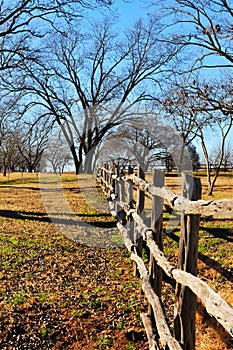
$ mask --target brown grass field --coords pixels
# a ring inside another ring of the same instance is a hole
[[[121,349],[136,350],[149,349],[139,313],[147,308],[145,299],[142,294],[140,280],[132,275],[133,265],[125,248],[121,237],[115,227],[115,222],[108,212],[108,207],[97,190],[93,177],[79,176],[79,182],[73,174],[62,175],[61,192],[57,186],[56,177],[45,175],[39,180],[38,174],[24,174],[14,173],[5,178],[0,174],[1,205],[0,212],[0,257],[1,261],[0,280],[0,350],[25,349],[74,349],[92,350],[97,349]],[[203,279],[233,307],[233,224],[233,220],[202,220],[200,228],[199,249],[199,277]],[[207,314],[202,306],[198,302],[196,341],[196,348],[202,350],[224,350],[233,348],[231,339],[212,317]],[[176,216],[170,217],[164,213],[164,254],[176,265],[179,235]],[[217,181],[214,198],[233,198],[233,174],[223,174]],[[173,311],[174,290],[164,284],[164,292],[163,300],[166,304],[168,320]],[[166,185],[177,192],[180,186],[178,177],[167,176]],[[200,174],[203,185],[203,198],[207,200],[205,176]],[[64,197],[68,204],[68,208],[63,206]]]

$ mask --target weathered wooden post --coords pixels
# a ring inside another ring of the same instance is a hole
[[[133,184],[132,180],[127,180],[127,201],[128,209],[132,209],[133,207]],[[135,225],[134,221],[131,216],[128,218],[128,222],[130,237],[130,239],[134,240],[133,234],[134,236],[134,229]],[[133,169],[134,168],[130,167],[128,169],[128,175],[133,174]]]
[[[137,189],[137,197],[136,206],[136,210],[138,214],[142,214],[142,213],[144,209],[145,196],[144,191],[142,191],[139,189]],[[145,179],[145,175],[144,171],[140,167],[140,165],[138,165],[138,177],[144,180]]]
[[[129,208],[133,208],[133,185],[132,180],[127,180],[127,204],[131,207]],[[133,173],[133,169],[134,168],[130,167],[128,169],[128,175],[134,174]]]
[[[119,202],[120,202],[118,208],[117,212],[119,216],[120,218],[121,216],[121,221],[123,224],[124,226],[126,223],[126,214],[124,210],[121,205],[121,204],[125,202],[125,198],[126,194],[125,189],[125,182],[123,178],[121,178],[121,171],[120,174],[120,178],[118,182],[118,184],[119,194],[118,192]]]
[[[153,232],[154,239],[160,250],[163,251],[163,211],[164,199],[155,195],[152,200],[151,224],[151,228]],[[162,269],[156,264],[155,260],[152,255],[150,255],[149,272],[151,284],[154,290],[159,297],[161,297],[162,283]],[[164,187],[164,172],[153,168],[153,175],[152,184],[157,187]],[[153,326],[155,324],[151,304],[149,304],[148,313],[151,318]]]
[[[120,171],[119,164],[117,165],[115,165],[114,173],[117,178],[116,177],[115,186],[115,190],[114,195],[115,193],[115,198],[118,198],[119,200],[120,192],[120,186],[119,181]],[[114,209],[117,213],[119,209],[119,206],[118,201],[115,201],[115,204]]]
[[[145,196],[144,191],[142,191],[139,189],[137,189],[136,209],[137,213],[143,218],[143,213],[145,200]],[[143,238],[140,234],[140,237],[137,230],[137,225],[135,225],[134,230],[134,244],[135,244],[137,248],[137,252],[140,257],[142,257],[143,242]],[[144,180],[145,178],[145,174],[142,168],[138,164],[138,177]],[[136,264],[135,266],[134,264],[134,276],[138,275],[137,274]]]
[[[116,172],[116,166],[113,162],[112,164],[111,173],[111,181],[112,191],[114,195],[116,192],[116,180],[114,176],[115,176]]]
[[[174,327],[175,337],[183,346],[183,350],[195,350],[195,328],[196,306],[196,295],[187,287],[177,284],[175,294],[175,310]],[[180,242],[179,243],[179,268],[196,276],[197,274],[198,248],[199,225],[200,219],[199,215],[187,215],[181,214]],[[191,200],[197,200],[201,198],[201,184],[200,179],[192,177],[191,175],[186,174],[182,174],[183,196]]]
[[[125,183],[123,179],[120,179],[119,182],[119,200],[122,202],[126,201],[125,200]]]
[[[112,179],[113,171],[113,164],[109,163],[108,170],[108,190],[109,194],[111,193],[113,185],[113,177]]]
[[[103,167],[104,175],[103,173],[104,177],[104,190],[106,194],[107,188],[106,182],[107,180],[107,172],[106,174],[107,165],[108,164],[104,163]]]
[[[109,171],[110,167],[109,169],[109,163],[107,163],[106,166],[106,176],[107,186],[107,190],[108,192],[109,180]]]

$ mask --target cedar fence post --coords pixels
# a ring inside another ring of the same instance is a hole
[[[195,350],[195,328],[196,306],[196,295],[187,287],[177,284],[175,294],[175,304],[174,327],[175,338],[182,344],[184,350]],[[198,248],[199,225],[200,219],[199,215],[187,215],[181,214],[180,240],[179,245],[179,268],[196,276],[197,274]],[[201,198],[201,183],[199,179],[187,174],[182,174],[183,196],[191,200],[196,200]]]

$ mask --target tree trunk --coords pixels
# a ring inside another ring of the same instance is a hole
[[[184,159],[184,148],[185,146],[183,142],[181,149],[181,152],[179,160],[178,169],[179,172],[181,172],[185,169],[182,168],[184,168],[183,159],[184,161],[183,157]]]
[[[70,148],[72,155],[75,167],[75,170],[77,176],[81,171],[82,173],[81,164],[81,160],[83,159],[78,159],[74,143],[70,146]],[[80,152],[79,153],[80,155]]]
[[[208,195],[211,191],[212,194],[213,188],[213,187],[211,183],[211,169],[209,161],[209,157],[208,153],[204,140],[204,139],[201,135],[201,144],[204,156],[204,157],[206,164],[206,172],[208,187]],[[211,185],[212,186],[212,192],[211,190]]]
[[[220,166],[216,171],[216,172],[213,179],[209,185],[208,190],[208,195],[211,196],[212,196],[215,183],[219,174],[220,168]]]
[[[34,170],[33,166],[29,165],[28,166],[27,168],[29,173],[32,173],[35,169]]]
[[[86,154],[84,168],[84,172],[88,174],[92,174],[94,170],[93,165],[94,165],[94,161],[95,151],[96,147],[92,147],[88,153]]]
[[[57,172],[57,168],[53,163],[52,165],[53,169],[53,173],[56,174]]]

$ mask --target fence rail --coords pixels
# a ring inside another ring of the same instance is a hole
[[[147,334],[150,349],[161,349],[161,343],[163,349],[178,349],[191,350],[195,349],[195,328],[196,298],[197,296],[205,307],[207,312],[219,322],[232,337],[233,333],[233,310],[223,298],[218,294],[206,283],[197,277],[198,239],[200,217],[211,217],[221,219],[233,219],[233,200],[227,199],[208,201],[201,200],[201,185],[200,180],[189,175],[182,174],[183,182],[183,196],[176,194],[164,186],[164,176],[162,172],[154,169],[153,174],[153,183],[151,184],[145,181],[143,172],[139,170],[139,177],[129,172],[127,176],[120,176],[120,170],[115,166],[105,165],[97,170],[97,178],[109,202],[111,214],[119,221],[117,225],[124,237],[125,245],[131,254],[131,258],[135,264],[135,273],[139,274],[142,280],[142,288],[148,301],[148,312],[141,315]],[[168,202],[173,210],[181,213],[179,252],[179,268],[175,267],[167,260],[162,251],[163,247],[162,235],[163,229],[163,211],[164,201]],[[161,300],[163,272],[176,283],[175,296],[174,334],[172,334],[166,321]],[[150,227],[146,222],[143,211],[146,195],[152,200]],[[142,258],[143,246],[147,249],[149,256],[149,267],[147,268]]]

